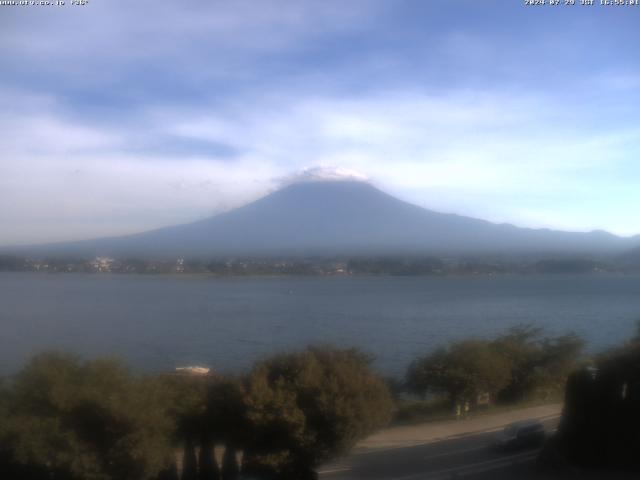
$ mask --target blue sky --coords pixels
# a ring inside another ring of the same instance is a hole
[[[31,243],[125,233],[194,220],[243,204],[273,190],[294,173],[323,164],[364,173],[383,190],[425,207],[527,226],[577,230],[605,229],[624,235],[639,234],[640,172],[640,7],[526,6],[521,1],[459,0],[351,0],[295,1],[241,0],[180,2],[92,0],[82,8],[68,2],[66,6],[0,6],[0,244]]]

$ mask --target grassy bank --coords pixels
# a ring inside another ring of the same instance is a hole
[[[445,399],[415,400],[403,399],[398,402],[393,420],[391,425],[409,425],[449,420],[456,420],[456,414],[452,409],[450,403]],[[480,417],[486,415],[506,412],[525,408],[562,403],[563,401],[563,395],[560,391],[558,394],[542,399],[530,399],[508,404],[497,403],[472,409],[465,415],[461,417],[462,420]]]

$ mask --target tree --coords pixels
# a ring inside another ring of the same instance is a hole
[[[245,390],[240,380],[232,377],[219,378],[209,386],[207,394],[207,406],[204,418],[204,423],[206,430],[206,437],[203,444],[213,440],[226,446],[222,465],[218,466],[213,458],[216,479],[220,477],[224,480],[233,480],[237,478],[239,473],[239,467],[236,460],[235,451],[236,447],[245,443],[247,439],[247,433],[248,427],[246,419]]]
[[[468,340],[452,344],[447,348],[440,348],[428,355],[414,361],[409,367],[406,378],[407,385],[413,392],[421,394],[430,393],[446,393],[453,404],[465,401],[475,403],[478,395],[482,393],[489,393],[493,399],[510,381],[511,370],[509,361],[492,347],[490,342],[479,340]]]
[[[640,470],[640,390],[640,343],[635,339],[620,347],[612,349],[596,357],[594,367],[578,370],[570,375],[566,387],[564,408],[556,439],[553,445],[553,455],[583,467],[597,467],[601,473],[606,468],[634,472],[636,479]]]
[[[204,427],[203,421],[207,408],[207,396],[209,388],[217,379],[208,375],[178,375],[167,374],[158,376],[154,380],[168,399],[169,413],[174,422],[175,427],[174,436],[176,443],[183,443],[188,438],[195,442],[200,438]]]
[[[389,421],[392,407],[392,400],[385,382],[370,370],[370,358],[357,350],[311,347],[304,351],[290,354],[278,355],[259,363],[251,373],[247,384],[246,413],[249,430],[253,434],[248,443],[245,453],[245,465],[249,470],[276,473],[282,478],[305,478],[313,475],[312,468],[331,457],[346,452],[360,439]]]
[[[563,388],[567,377],[571,371],[577,368],[584,343],[582,339],[576,335],[570,334],[554,337],[543,337],[544,329],[530,325],[521,325],[509,329],[507,333],[497,338],[493,343],[494,348],[502,355],[507,358],[511,366],[511,378],[509,383],[500,394],[502,399],[510,401],[521,400],[528,396],[536,394],[547,396],[553,392],[560,392]]]
[[[640,319],[636,321],[635,335],[632,337],[631,342],[634,343],[640,343]]]
[[[16,377],[10,389],[6,421],[0,434],[3,445],[9,445],[11,463],[38,469],[46,474],[46,478],[62,479],[107,480],[112,479],[135,480],[154,477],[167,465],[172,452],[168,441],[171,425],[166,413],[166,403],[154,383],[135,378],[117,361],[104,358],[84,363],[74,356],[57,353],[47,353],[36,356]]]
[[[509,361],[511,370],[510,381],[500,393],[502,399],[510,401],[522,400],[526,394],[533,390],[536,384],[538,371],[542,361],[542,354],[540,340],[543,329],[532,324],[514,326],[503,335],[498,337],[493,343],[494,348]]]
[[[194,444],[190,436],[187,436],[185,442],[183,454],[182,469],[182,473],[181,480],[197,480],[197,465],[198,463]]]
[[[228,444],[225,449],[223,456],[222,465],[222,472],[221,476],[222,480],[237,480],[239,477],[239,468],[238,463],[236,457],[236,451],[233,446]]]
[[[245,442],[247,425],[246,418],[245,389],[240,379],[230,377],[220,377],[210,384],[206,394],[206,409],[204,415],[204,424],[210,438],[228,445],[237,445]]]
[[[538,367],[538,377],[537,387],[550,391],[561,391],[564,387],[569,374],[584,364],[582,353],[584,346],[584,340],[576,334],[570,333],[569,334],[542,339],[541,344],[541,361]]]
[[[214,455],[214,445],[211,439],[211,434],[206,433],[201,437],[200,449],[198,457],[198,480],[220,480],[220,470],[216,462]]]

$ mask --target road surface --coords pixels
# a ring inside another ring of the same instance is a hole
[[[536,475],[535,460],[540,450],[535,449],[509,453],[500,453],[493,450],[491,444],[497,432],[471,434],[447,440],[436,441],[420,445],[373,450],[357,453],[320,470],[320,480],[350,480],[359,479],[382,480],[447,480],[456,478],[477,479],[508,479],[545,478]],[[543,420],[547,432],[555,430],[559,417]]]

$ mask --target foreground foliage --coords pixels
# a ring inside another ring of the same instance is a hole
[[[138,480],[152,477],[165,467],[172,452],[169,441],[172,425],[166,411],[165,398],[154,383],[136,379],[116,360],[102,359],[84,363],[69,355],[52,353],[36,356],[16,377],[11,389],[3,393],[4,413],[0,437],[9,468],[13,468],[11,478],[39,478],[99,480],[116,478]]]
[[[507,385],[510,379],[510,365],[507,359],[494,350],[488,342],[473,340],[454,344],[447,348],[441,348],[430,354],[412,363],[408,373],[408,383],[415,392],[423,393],[429,391],[435,393],[446,393],[453,404],[475,399],[482,393],[487,392],[494,395]]]
[[[240,470],[291,479],[314,477],[313,467],[337,454],[345,452],[359,439],[387,422],[391,416],[392,400],[386,384],[371,371],[368,357],[358,351],[327,348],[311,348],[305,351],[277,356],[259,363],[245,379],[208,376],[161,375],[156,377],[133,377],[118,360],[102,359],[85,362],[67,354],[49,353],[36,356],[10,383],[0,385],[0,478],[71,480],[140,480],[145,479],[236,480]],[[215,445],[225,450],[220,465],[214,455]],[[244,452],[243,465],[238,464],[239,452]]]
[[[279,355],[258,364],[250,374],[247,395],[247,417],[250,432],[255,432],[248,446],[247,465],[255,471],[274,470],[287,475],[304,477],[305,471],[334,456],[346,452],[360,439],[389,421],[393,404],[389,389],[383,381],[371,372],[369,367],[370,359],[357,350],[310,348],[305,351],[291,354]]]
[[[0,384],[0,478],[22,479],[85,480],[238,480],[240,471],[266,478],[298,480],[316,478],[315,467],[350,450],[357,441],[389,422],[395,404],[388,384],[371,370],[371,358],[357,350],[326,347],[311,347],[301,351],[277,355],[258,362],[246,376],[237,378],[214,375],[180,375],[134,376],[116,359],[85,361],[59,352],[35,356],[15,378]],[[568,373],[578,365],[582,347],[581,339],[572,335],[547,338],[538,328],[517,327],[493,340],[466,340],[435,351],[411,363],[406,382],[413,392],[443,394],[448,404],[475,404],[482,396],[511,402],[560,390]],[[639,362],[633,356],[625,360],[626,372]],[[618,365],[621,357],[614,357],[613,364]]]
[[[567,384],[564,410],[557,436],[547,448],[548,460],[591,468],[622,469],[640,473],[640,339],[636,338],[625,346],[610,351],[598,358],[594,367],[577,371],[571,375]]]
[[[519,326],[492,340],[468,340],[454,343],[446,348],[441,348],[412,362],[407,372],[406,383],[410,390],[418,394],[445,394],[451,404],[467,403],[474,405],[485,394],[485,401],[498,400],[513,402],[533,397],[550,397],[563,389],[568,374],[579,365],[583,342],[578,336],[571,334],[555,337],[545,337],[541,329],[528,326]]]

